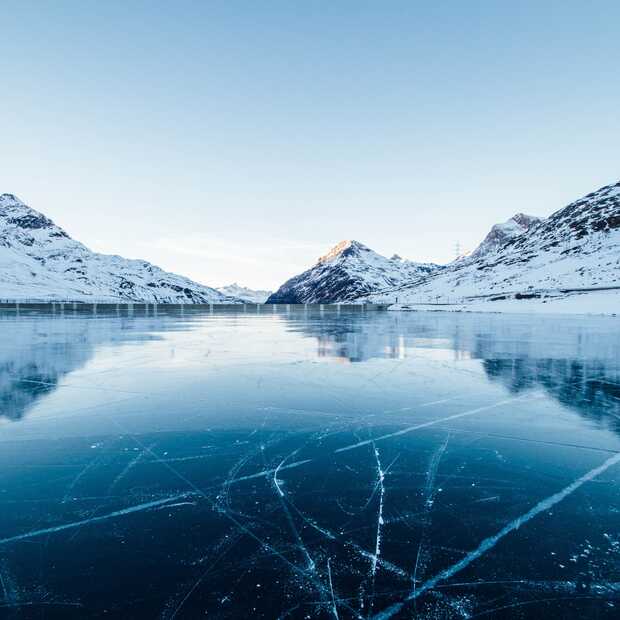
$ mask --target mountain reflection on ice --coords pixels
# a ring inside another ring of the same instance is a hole
[[[616,618],[620,604],[620,335],[617,319],[381,312],[313,307],[254,307],[205,310],[152,308],[128,316],[121,311],[0,313],[0,617],[31,618],[111,617],[418,618]]]

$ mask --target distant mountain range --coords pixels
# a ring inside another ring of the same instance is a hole
[[[262,290],[256,290],[245,287],[233,282],[233,284],[222,287],[218,287],[217,290],[221,293],[227,296],[237,298],[244,302],[249,303],[264,304],[272,293],[272,291]]]
[[[235,283],[216,290],[163,270],[147,262],[92,252],[39,212],[35,211],[10,194],[0,195],[0,299],[139,301],[166,303],[328,303],[341,302],[406,303],[452,302],[484,298],[531,297],[543,291],[564,291],[578,289],[620,288],[620,182],[602,188],[574,202],[545,219],[519,213],[503,223],[495,225],[474,252],[445,265],[412,262],[395,255],[387,259],[356,240],[342,241],[306,271],[288,280],[274,293],[249,289]]]
[[[494,225],[480,245],[468,256],[464,256],[447,265],[423,264],[403,260],[396,256],[390,259],[379,255],[357,241],[343,241],[308,270],[286,282],[268,299],[266,303],[327,303],[350,301],[361,301],[377,303],[445,302],[506,295],[529,296],[533,291],[590,288],[620,287],[620,182],[600,189],[569,205],[545,219],[518,213],[506,222]]]
[[[62,229],[44,215],[27,206],[12,194],[1,194],[0,199],[0,299],[15,299],[127,302],[134,301],[169,303],[239,303],[237,299],[181,276],[164,271],[158,267],[142,260],[129,260],[118,256],[95,253],[79,242],[74,240]]]
[[[290,279],[267,299],[267,303],[323,303],[353,301],[385,291],[391,291],[406,287],[415,282],[431,280],[448,267],[431,263],[418,263],[403,259],[396,254],[389,259],[378,254],[358,241],[342,241],[333,248],[312,267],[301,274]],[[505,223],[494,225],[483,241],[469,257],[460,257],[457,262],[476,260],[495,251],[512,238],[521,234],[543,220],[539,218],[518,213]]]

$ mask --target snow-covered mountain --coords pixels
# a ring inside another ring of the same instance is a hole
[[[145,261],[125,259],[119,256],[98,254],[72,238],[47,217],[27,206],[12,194],[1,194],[0,199],[0,299],[23,300],[27,299],[42,300],[102,301],[121,302],[133,301],[171,303],[228,303],[236,301],[214,289],[194,282],[184,277],[167,272]]]
[[[526,215],[522,213],[518,213],[505,222],[493,226],[485,238],[468,258],[473,259],[477,259],[491,252],[495,252],[504,245],[511,239],[523,233],[533,226],[541,222],[542,218]]]
[[[77,241],[43,215],[27,206],[11,194],[0,194],[0,298],[17,300],[134,301],[169,303],[228,303],[243,300],[253,303],[321,303],[353,301],[383,303],[470,303],[475,299],[525,298],[550,292],[554,294],[571,289],[620,288],[620,182],[593,192],[544,219],[518,214],[503,224],[496,225],[473,253],[444,266],[411,262],[396,255],[388,259],[356,241],[342,241],[305,272],[290,279],[271,295],[266,291],[253,291],[235,284],[217,290],[164,271],[148,262],[95,253]]]
[[[379,303],[392,303],[398,298],[399,303],[457,302],[478,297],[500,298],[509,294],[523,298],[547,291],[558,292],[574,289],[620,287],[620,182],[602,188],[572,203],[545,219],[532,223],[522,232],[495,246],[489,243],[482,253],[459,260],[432,274],[391,290],[368,296],[366,300]]]
[[[432,264],[422,264],[402,259],[396,255],[389,259],[382,256],[357,241],[342,241],[317,261],[315,265],[301,274],[290,279],[268,298],[266,303],[328,303],[350,301],[370,293],[404,284],[428,275],[439,267]]]
[[[272,291],[262,290],[254,290],[240,285],[234,282],[233,284],[222,287],[218,287],[217,290],[221,293],[227,296],[236,298],[248,303],[252,303],[261,304],[265,303],[268,298],[272,293]]]

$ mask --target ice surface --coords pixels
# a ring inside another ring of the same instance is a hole
[[[283,618],[616,618],[620,602],[620,331],[615,318],[379,312],[330,308],[264,308],[240,309],[144,310],[129,316],[115,310],[0,313],[0,612],[16,617]]]

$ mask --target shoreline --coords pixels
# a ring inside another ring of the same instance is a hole
[[[589,293],[534,299],[510,299],[494,301],[484,300],[451,304],[411,303],[390,304],[387,311],[394,311],[413,312],[417,311],[432,312],[459,312],[505,314],[560,315],[603,316],[616,317],[620,315],[620,292],[614,291],[602,291]]]

